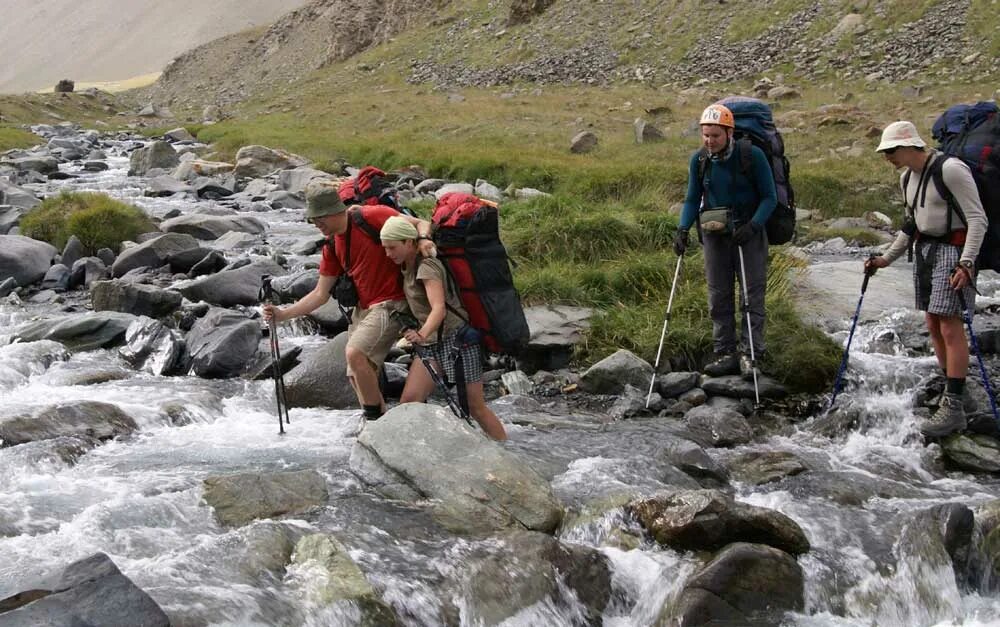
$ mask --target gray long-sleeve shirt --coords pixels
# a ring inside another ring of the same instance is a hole
[[[943,180],[965,217],[967,232],[961,260],[975,262],[987,228],[987,218],[983,208],[975,181],[968,166],[956,157],[945,160],[942,168]],[[921,172],[913,171],[905,187],[903,185],[908,169],[900,176],[900,183],[909,216],[910,208],[915,206],[914,217],[919,233],[931,236],[946,235],[949,208],[946,200],[939,194],[933,181],[928,176],[926,198],[920,188]],[[907,249],[910,238],[902,229],[884,255],[887,261],[893,262]],[[951,222],[953,228],[962,228],[962,218],[952,211]],[[933,160],[945,158],[943,154],[934,150],[924,167],[929,168]]]

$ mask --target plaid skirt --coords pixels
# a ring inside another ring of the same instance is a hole
[[[465,329],[460,330],[438,342],[429,346],[431,353],[438,366],[438,373],[443,368],[445,383],[454,384],[457,380],[456,364],[460,360],[465,384],[480,382],[483,378],[482,355],[481,345],[477,342],[465,342],[459,339]]]
[[[931,314],[946,316],[961,316],[963,312],[958,294],[950,285],[951,272],[958,264],[961,254],[961,248],[951,244],[935,242],[917,242],[915,246],[915,258],[913,268],[916,308]],[[964,297],[968,306],[974,311],[975,299],[974,279],[972,284],[963,289]]]

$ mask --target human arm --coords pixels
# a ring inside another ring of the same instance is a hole
[[[689,163],[688,184],[687,190],[678,228],[679,231],[688,231],[696,219],[701,202],[703,190],[699,174],[699,162],[701,151],[697,151],[691,158]]]
[[[968,166],[956,159],[947,159],[942,165],[943,182],[961,210],[966,222],[967,233],[960,260],[974,264],[985,236],[988,224],[988,220],[982,204],[976,183]]]
[[[327,302],[330,298],[330,294],[337,277],[320,275],[316,285],[310,292],[294,303],[285,307],[268,304],[263,305],[264,318],[269,321],[273,317],[276,322],[280,322],[311,313]]]
[[[418,234],[417,246],[418,250],[423,257],[436,257],[436,248],[432,238],[432,227],[431,222],[411,216],[401,214],[399,215],[416,227]]]
[[[444,285],[442,281],[428,278],[421,280],[431,309],[429,314],[419,330],[405,330],[404,337],[409,341],[419,344],[427,344],[430,337],[438,331],[446,316],[447,312]]]

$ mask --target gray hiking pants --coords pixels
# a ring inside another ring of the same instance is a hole
[[[734,293],[737,281],[742,282],[738,248],[730,235],[716,235],[704,232],[703,242],[706,278],[707,282],[709,311],[713,324],[713,340],[715,353],[729,353],[738,349],[749,354],[749,337],[746,326],[746,315],[742,309],[736,310]],[[768,252],[768,244],[765,231],[761,230],[753,239],[742,246],[745,268],[754,353],[758,356],[764,353],[765,311],[765,300]],[[741,340],[737,343],[735,321],[738,316],[741,326]],[[743,293],[741,288],[739,301],[743,304]]]

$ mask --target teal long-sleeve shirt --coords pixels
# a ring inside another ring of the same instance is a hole
[[[777,197],[772,173],[764,152],[756,146],[751,146],[751,171],[745,176],[741,170],[739,147],[735,147],[726,161],[710,160],[706,167],[705,182],[705,208],[728,207],[736,209],[734,218],[738,225],[746,222],[748,215],[756,225],[763,227],[777,204]],[[699,212],[703,191],[698,175],[699,157],[703,153],[699,150],[692,155],[689,166],[688,188],[680,220],[680,228],[685,231],[692,226]]]

